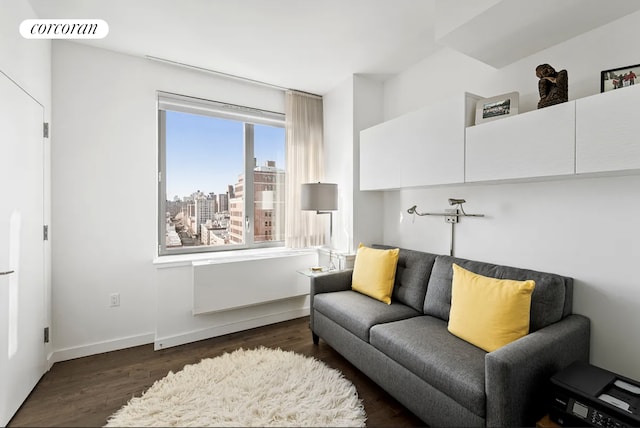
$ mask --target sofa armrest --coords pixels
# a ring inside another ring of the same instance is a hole
[[[485,390],[486,396],[487,426],[534,426],[535,422],[547,412],[546,406],[549,395],[550,377],[576,360],[588,362],[590,342],[590,320],[582,315],[573,314],[555,323],[527,335],[485,356]]]
[[[311,288],[310,293],[312,295],[329,292],[342,291],[351,289],[352,279],[352,269],[348,270],[343,270],[315,276],[311,278]]]
[[[312,331],[314,331],[314,308],[314,297],[316,294],[350,290],[352,282],[352,269],[348,270],[343,270],[317,276],[311,277],[310,286],[310,326]]]

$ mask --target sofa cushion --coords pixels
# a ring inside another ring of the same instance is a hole
[[[485,417],[485,358],[486,352],[456,337],[448,332],[446,322],[430,316],[422,316],[400,321],[377,325],[371,328],[370,339],[371,345],[378,349],[432,386],[458,402],[480,417]]]
[[[378,249],[370,248],[360,244],[357,251],[352,276],[352,289],[387,304],[391,304],[391,299],[392,291],[394,286],[399,250],[398,248],[388,249]]]
[[[562,319],[564,315],[566,290],[571,286],[573,280],[559,275],[475,261],[440,255],[436,259],[428,284],[424,306],[424,313],[448,321],[451,306],[452,264],[454,263],[477,274],[494,278],[524,281],[525,280],[533,280],[536,285],[531,297],[530,333]]]
[[[401,303],[393,302],[389,305],[354,291],[345,291],[319,294],[314,297],[314,309],[332,320],[364,341],[369,343],[369,332],[371,327],[376,324],[399,320],[421,315],[421,313]]]
[[[486,351],[491,352],[528,334],[529,332],[531,295],[535,286],[534,280],[520,281],[497,279],[479,275],[462,268],[454,263],[451,307],[448,329],[454,335]]]
[[[392,298],[413,308],[418,311],[422,312],[429,277],[437,255],[423,252],[405,249],[401,248],[399,255]],[[373,248],[389,249],[394,247],[383,245],[373,245]]]

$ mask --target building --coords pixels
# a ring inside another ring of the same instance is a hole
[[[277,167],[275,161],[266,161],[264,165],[255,167],[253,173],[254,217],[253,234],[254,242],[279,241],[284,240],[284,207],[285,171]],[[245,185],[244,174],[240,174],[234,193],[236,197],[230,201],[231,208],[230,213],[232,242],[239,243],[244,242],[244,203],[243,199]]]
[[[234,191],[229,193],[234,195],[234,197],[229,199],[230,233],[230,243],[235,244],[242,244],[244,241],[244,230],[245,224],[244,203],[243,199],[244,191],[244,174],[242,174],[238,177],[238,181],[235,186]]]
[[[229,242],[227,226],[222,224],[217,221],[213,221],[209,220],[206,224],[200,224],[200,241],[202,245],[211,246],[215,246],[228,244]]]
[[[200,225],[212,220],[217,212],[217,202],[214,194],[212,193],[206,195],[200,192],[194,199],[195,223],[196,225]]]
[[[257,166],[254,170],[254,194],[255,208],[254,217],[255,221],[254,228],[254,241],[283,241],[285,226],[284,222],[285,218],[284,206],[285,174],[284,170],[276,167],[276,161],[266,161],[264,166]]]
[[[215,212],[228,212],[229,210],[229,195],[230,194],[227,193],[223,194],[218,194],[217,197],[217,211]]]

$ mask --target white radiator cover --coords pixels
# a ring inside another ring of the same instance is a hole
[[[309,279],[296,271],[306,269],[317,264],[318,256],[316,252],[307,252],[303,253],[294,252],[287,254],[280,253],[276,256],[258,256],[249,259],[229,260],[200,261],[192,263],[193,281],[193,315],[224,311],[266,303],[305,295],[309,293]],[[238,263],[243,264],[240,269]]]

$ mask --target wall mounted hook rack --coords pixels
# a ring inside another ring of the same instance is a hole
[[[458,222],[460,217],[484,217],[484,214],[467,214],[464,210],[462,205],[466,202],[464,199],[454,198],[449,198],[448,201],[449,205],[458,207],[453,209],[449,209],[442,213],[430,213],[428,212],[422,213],[417,210],[417,205],[414,205],[406,211],[410,214],[414,214],[420,216],[442,216],[445,218],[445,222],[451,224],[451,232],[450,255],[454,257],[454,225]]]
[[[463,211],[462,206],[459,207],[461,212],[457,213],[452,212],[434,213],[422,213],[417,210],[417,206],[415,205],[410,208],[406,211],[410,214],[415,214],[419,216],[440,216],[451,217],[449,216],[458,217],[484,217],[484,214],[469,214]]]

